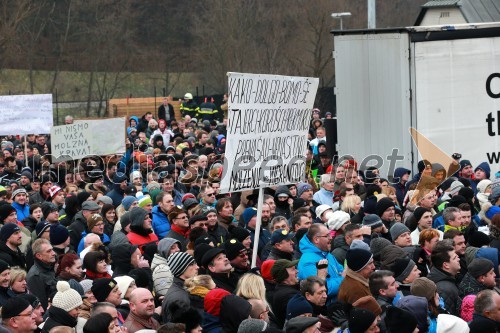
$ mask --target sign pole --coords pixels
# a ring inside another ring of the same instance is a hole
[[[259,187],[258,201],[257,210],[257,219],[255,228],[255,232],[253,245],[253,249],[251,266],[252,268],[256,267],[256,263],[258,248],[259,240],[260,236],[261,222],[262,211],[264,192],[264,185],[261,183]]]
[[[27,148],[27,135],[24,135],[24,150],[25,162],[25,166],[28,167],[28,163]]]

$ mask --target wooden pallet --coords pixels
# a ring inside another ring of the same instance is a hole
[[[152,112],[155,118],[158,119],[158,107],[163,103],[163,97],[151,97],[147,98],[136,98],[114,99],[110,99],[108,105],[108,117],[125,117],[128,119],[132,116],[136,116],[140,118],[147,112]],[[180,101],[171,101],[170,104],[174,107],[175,117],[178,121],[182,118],[180,110]]]

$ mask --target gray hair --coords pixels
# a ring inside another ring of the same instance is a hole
[[[474,312],[483,315],[484,312],[493,310],[496,306],[496,304],[493,297],[496,293],[495,291],[487,289],[482,291],[478,293],[476,298],[474,302]]]
[[[458,208],[454,207],[447,207],[443,212],[442,214],[445,224],[448,224],[449,221],[454,221],[455,219],[455,213],[456,213],[460,214],[460,210]]]

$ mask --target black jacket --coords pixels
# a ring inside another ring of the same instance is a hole
[[[500,332],[500,323],[476,313],[474,313],[473,316],[473,320],[469,323],[470,333],[495,333]]]
[[[450,274],[434,267],[432,267],[430,272],[427,277],[427,278],[436,283],[438,294],[444,299],[445,307],[452,315],[459,316],[460,314],[461,300],[459,296],[459,290],[456,284],[455,278]]]
[[[14,251],[7,246],[5,242],[1,242],[0,245],[0,259],[3,260],[8,263],[11,267],[18,266],[23,269],[26,270],[26,260],[23,253],[18,249]]]
[[[51,306],[48,311],[48,318],[45,322],[42,332],[47,333],[53,328],[59,326],[68,326],[74,328],[77,324],[77,319],[71,316],[67,312],[60,308],[53,306]]]
[[[34,295],[38,297],[44,309],[47,309],[48,302],[48,298],[56,289],[57,280],[55,277],[54,265],[50,265],[43,262],[35,258],[34,264],[30,269],[27,275],[26,279],[28,288]]]
[[[68,228],[69,233],[70,237],[70,244],[72,248],[77,249],[80,241],[82,238],[82,233],[87,230],[87,219],[83,216],[83,212],[81,211],[75,215],[74,220]]]
[[[297,285],[293,286],[280,284],[276,285],[272,303],[271,304],[272,309],[279,327],[283,327],[285,322],[286,316],[286,311],[287,305],[290,299],[295,295],[299,294],[299,289]]]
[[[212,278],[217,287],[217,288],[221,288],[231,293],[233,293],[236,288],[238,281],[238,276],[232,273],[229,274],[225,273],[215,273],[209,272],[209,274]]]

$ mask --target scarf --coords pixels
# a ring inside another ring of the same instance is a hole
[[[184,229],[180,228],[179,226],[171,224],[171,230],[172,230],[183,236],[184,238],[189,239],[190,228]]]
[[[108,272],[104,273],[96,273],[91,271],[87,269],[86,273],[86,277],[91,280],[95,280],[101,278],[113,278],[109,274]]]
[[[192,295],[195,295],[201,297],[201,298],[205,298],[206,295],[210,290],[203,286],[196,286],[191,290],[188,292]]]

